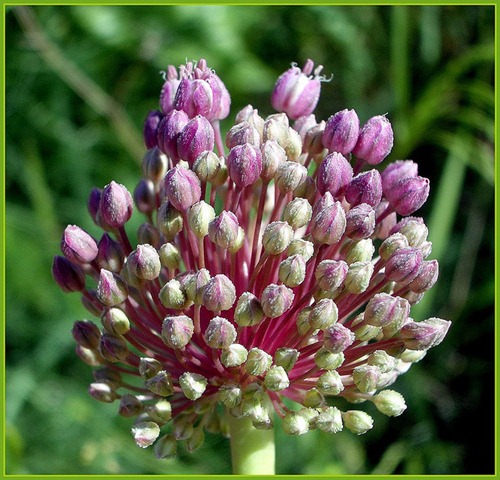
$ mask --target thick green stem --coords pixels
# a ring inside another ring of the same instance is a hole
[[[255,429],[251,421],[248,417],[238,418],[228,415],[231,439],[231,452],[233,471],[234,474],[243,475],[261,475],[265,474],[272,475],[275,473],[275,450],[274,429],[266,430]]]

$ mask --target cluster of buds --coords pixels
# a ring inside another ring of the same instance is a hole
[[[309,59],[302,70],[294,65],[277,80],[270,102],[277,112],[264,118],[250,105],[240,110],[224,139],[218,122],[229,114],[230,96],[220,78],[202,61],[168,69],[160,97],[160,109],[149,113],[144,125],[145,152],[141,178],[132,194],[116,181],[91,192],[87,207],[94,221],[104,232],[99,240],[73,224],[65,229],[61,244],[62,256],[54,257],[53,276],[65,292],[81,292],[83,305],[101,321],[77,320],[72,331],[80,358],[95,368],[89,395],[103,402],[119,402],[118,414],[136,419],[131,432],[140,448],[153,445],[157,458],[173,457],[181,440],[189,452],[202,445],[206,431],[228,434],[228,416],[250,418],[256,429],[271,429],[278,416],[285,433],[301,435],[312,429],[335,433],[345,428],[359,435],[372,428],[373,418],[356,406],[368,400],[384,415],[399,416],[406,408],[403,396],[388,386],[443,339],[451,323],[435,317],[415,322],[409,311],[436,282],[439,263],[428,259],[432,249],[422,217],[410,216],[423,205],[429,194],[429,180],[418,175],[416,162],[403,159],[375,169],[393,149],[393,131],[387,116],[374,116],[361,126],[356,111],[345,109],[318,123],[313,112],[318,101],[322,77]],[[125,227],[135,206],[144,217],[133,242]],[[331,396],[345,399],[345,410],[329,401]]]

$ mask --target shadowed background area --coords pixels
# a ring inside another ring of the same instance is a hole
[[[144,149],[141,136],[142,123],[148,111],[157,108],[163,69],[203,57],[224,81],[232,97],[231,121],[238,110],[250,103],[264,116],[273,113],[268,99],[276,78],[295,60],[301,67],[308,57],[324,67],[323,73],[333,79],[324,85],[315,118],[325,120],[340,109],[355,108],[362,123],[374,115],[387,113],[395,132],[395,147],[388,160],[413,159],[419,163],[419,173],[432,179],[429,202],[417,214],[425,218],[433,245],[432,258],[440,259],[440,281],[411,312],[417,321],[434,315],[454,321],[446,340],[393,386],[404,395],[409,409],[400,417],[391,419],[374,412],[375,428],[359,438],[346,431],[332,436],[316,430],[302,437],[287,437],[277,428],[277,474],[492,474],[494,467],[494,6],[343,6],[73,6],[11,7],[6,9],[6,381],[7,474],[230,474],[229,441],[209,434],[203,446],[192,455],[181,449],[177,459],[156,461],[151,450],[137,449],[130,434],[130,419],[118,417],[116,404],[99,404],[86,393],[93,374],[75,355],[71,328],[74,321],[89,317],[77,294],[65,295],[51,279],[52,257],[59,253],[60,236],[66,224],[77,224],[92,234],[98,233],[85,207],[92,186],[102,187],[113,179],[133,190],[138,179]]]

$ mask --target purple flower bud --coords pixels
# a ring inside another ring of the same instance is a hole
[[[399,215],[406,216],[411,214],[420,208],[424,204],[428,197],[430,188],[428,179],[420,176],[408,177],[397,182],[387,189],[384,193],[390,205]]]
[[[383,218],[382,221],[377,221],[375,230],[374,237],[382,240],[386,239],[390,234],[392,229],[397,221],[397,216],[394,211]],[[387,209],[389,205],[386,200],[382,200],[375,208],[376,216],[377,219]]]
[[[205,151],[209,151],[213,150],[215,142],[213,128],[209,121],[204,117],[200,115],[197,115],[186,124],[180,133],[177,140],[177,151],[179,158],[188,162],[191,167],[200,154]]]
[[[164,114],[168,114],[174,108],[173,104],[175,96],[178,86],[180,82],[177,71],[175,67],[169,64],[166,74],[166,78],[161,90],[159,102],[162,110]]]
[[[205,286],[202,293],[203,306],[209,310],[217,312],[230,309],[234,304],[236,297],[236,293],[234,285],[228,277],[222,274],[218,274],[211,278]]]
[[[146,214],[151,213],[156,209],[155,187],[153,182],[148,179],[142,178],[138,183],[133,193],[133,199],[136,206],[139,211]]]
[[[76,264],[82,264],[89,263],[95,259],[98,252],[98,248],[95,241],[89,234],[79,227],[74,225],[68,225],[64,231],[61,242],[61,250],[67,259]]]
[[[385,168],[381,174],[382,180],[383,191],[385,192],[401,180],[405,178],[414,177],[418,176],[418,165],[411,160],[399,160],[390,164]]]
[[[143,130],[143,137],[145,146],[148,150],[153,148],[157,146],[158,142],[158,128],[159,124],[163,117],[163,114],[158,110],[149,112],[145,120]]]
[[[318,283],[318,286],[323,290],[332,292],[339,288],[343,283],[347,275],[348,270],[348,266],[346,262],[342,260],[322,260],[317,267],[315,273],[315,277]]]
[[[363,126],[360,132],[358,140],[352,152],[355,156],[366,161],[369,165],[376,165],[382,162],[388,156],[392,149],[393,145],[393,132],[392,127],[388,119],[383,115],[371,117]]]
[[[178,316],[167,316],[163,321],[161,335],[163,340],[170,348],[177,349],[185,347],[190,341],[194,331],[194,325],[192,320],[185,315],[180,315]]]
[[[237,336],[235,327],[226,319],[221,317],[213,317],[210,321],[208,326],[204,334],[205,343],[212,348],[219,349],[228,348],[235,341]]]
[[[380,203],[382,196],[382,186],[381,177],[378,171],[374,169],[359,174],[355,176],[346,188],[345,193],[346,200],[353,206],[358,205],[361,203],[365,203],[373,207],[374,207]]]
[[[87,320],[75,322],[72,329],[72,334],[77,344],[89,349],[94,350],[98,348],[100,343],[101,332],[96,324],[92,322]]]
[[[392,324],[399,326],[403,325],[409,315],[410,309],[410,303],[405,299],[397,296],[393,296],[386,293],[380,293],[373,296],[367,304],[365,310],[363,318],[366,324],[378,327],[383,327]]]
[[[178,139],[182,130],[186,126],[189,121],[189,117],[184,111],[172,110],[162,119],[158,127],[158,146],[161,151],[166,154],[175,162],[179,161],[178,144]]]
[[[244,121],[234,125],[228,132],[226,136],[226,146],[230,149],[238,145],[242,145],[246,143],[249,143],[256,147],[260,148],[261,141],[261,137],[257,129],[253,126],[248,121]]]
[[[402,327],[400,333],[400,337],[404,342],[406,348],[410,350],[426,350],[437,345],[442,342],[448,331],[452,322],[437,318],[434,317],[420,322],[409,322]]]
[[[110,362],[114,363],[122,361],[126,359],[128,355],[128,351],[127,344],[123,336],[107,333],[101,335],[99,348],[101,353],[104,358]]]
[[[344,109],[331,116],[327,121],[322,138],[323,145],[331,152],[338,152],[344,155],[350,154],[354,148],[358,140],[359,132],[359,119],[355,111]]]
[[[323,345],[326,350],[332,353],[340,353],[344,351],[353,343],[355,339],[355,335],[350,329],[339,323],[335,323],[335,324],[328,328],[324,332],[324,340]]]
[[[238,232],[239,224],[236,216],[231,211],[222,211],[214,220],[209,223],[209,229],[208,233],[212,242],[223,248],[230,248],[238,238]]]
[[[314,67],[314,63],[308,59],[302,70],[294,65],[280,76],[277,81],[274,88],[271,99],[271,103],[274,109],[280,112],[285,112],[291,119],[296,119],[302,116],[311,114],[315,108],[319,99],[321,87],[319,76],[322,66],[317,67],[312,78],[311,75]]]
[[[153,280],[159,276],[161,268],[161,262],[157,250],[152,246],[148,244],[139,244],[135,250],[130,253],[127,260],[128,267],[133,274],[138,277],[145,280]]]
[[[357,205],[349,210],[346,215],[346,228],[345,235],[353,240],[358,240],[365,239],[371,236],[375,229],[375,210],[369,205],[365,203]]]
[[[388,260],[385,267],[385,273],[387,278],[392,281],[405,285],[409,283],[417,276],[423,260],[421,249],[410,247],[397,250]]]
[[[133,209],[133,202],[132,197],[126,187],[113,181],[105,187],[101,193],[99,207],[99,214],[106,223],[108,225],[112,228],[121,228],[130,219]]]
[[[317,178],[317,183],[318,191],[323,195],[327,192],[331,193],[333,197],[337,197],[343,193],[344,189],[348,186],[352,179],[353,175],[353,169],[345,157],[340,153],[335,152],[326,156],[319,167]]]
[[[272,318],[277,318],[287,311],[291,307],[294,298],[294,294],[292,290],[284,285],[269,284],[263,291],[261,297],[261,302],[263,310],[266,316]]]
[[[342,237],[345,231],[346,225],[346,216],[341,204],[336,201],[333,205],[324,207],[312,218],[311,225],[311,235],[318,243],[330,245],[337,243]]]
[[[193,171],[182,167],[177,166],[171,169],[170,169],[165,178],[165,193],[167,196],[170,203],[179,211],[184,212],[195,203],[199,201],[201,197],[201,188],[200,181]]]
[[[101,268],[97,289],[97,297],[105,306],[114,306],[124,301],[128,295],[128,288],[124,281],[117,274]]]
[[[249,143],[244,143],[246,144],[236,146],[231,149],[227,157],[227,164],[229,175],[233,181],[240,189],[253,184],[257,181],[262,171],[262,155],[260,149]]]
[[[64,292],[71,292],[82,291],[85,287],[85,274],[81,267],[70,262],[67,258],[60,256],[55,256],[53,261],[52,274],[54,279]]]
[[[420,269],[416,278],[411,281],[408,286],[412,292],[418,293],[422,293],[430,289],[436,282],[438,278],[439,272],[439,266],[437,260],[432,260],[430,261],[423,261]]]
[[[94,187],[90,192],[87,204],[87,208],[90,215],[92,219],[96,225],[100,226],[99,222],[99,218],[98,214],[100,201],[102,190],[96,187]]]

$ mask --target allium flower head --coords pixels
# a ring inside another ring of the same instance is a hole
[[[381,162],[392,149],[393,131],[387,116],[373,116],[360,130],[356,111],[344,109],[322,123],[311,116],[320,92],[319,68],[309,60],[302,70],[294,66],[279,78],[272,96],[272,106],[282,113],[264,118],[250,105],[240,110],[226,137],[221,134],[218,121],[229,114],[229,94],[220,79],[203,61],[182,65],[178,71],[170,67],[160,97],[161,110],[149,114],[144,128],[147,148],[133,199],[126,187],[114,181],[90,193],[88,209],[97,227],[105,230],[98,241],[77,226],[67,226],[61,242],[62,256],[55,256],[52,276],[65,292],[80,292],[83,304],[99,321],[77,320],[72,331],[80,358],[97,369],[88,393],[104,403],[116,402],[119,415],[136,418],[131,434],[141,448],[153,445],[157,458],[172,458],[181,440],[191,452],[203,443],[204,431],[228,433],[228,418],[249,418],[256,429],[271,429],[277,416],[286,434],[301,435],[315,428],[334,434],[344,428],[361,435],[373,427],[374,419],[356,405],[369,400],[383,415],[398,416],[407,408],[402,395],[389,388],[410,365],[443,340],[451,322],[434,317],[420,322],[410,317],[410,309],[437,280],[438,262],[427,258],[432,250],[422,218],[408,216],[422,206],[428,195],[428,180],[418,176],[415,162],[408,160],[389,164],[381,174],[371,166]],[[135,238],[127,223],[133,212],[145,216]],[[344,407],[328,405],[330,396],[345,399]]]

